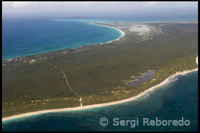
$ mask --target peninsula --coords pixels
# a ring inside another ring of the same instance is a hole
[[[110,22],[108,23],[96,23],[94,24],[116,28],[122,32],[122,37],[116,40],[103,44],[92,44],[72,49],[67,49],[21,57],[2,61],[2,80],[3,84],[2,89],[2,110],[3,120],[7,120],[8,117],[22,114],[37,111],[44,114],[45,110],[63,111],[69,108],[72,110],[76,108],[83,109],[104,105],[111,103],[119,103],[125,99],[132,100],[140,96],[149,90],[158,86],[162,85],[168,81],[170,77],[196,70],[198,61],[198,22],[142,22],[138,23],[134,22]]]

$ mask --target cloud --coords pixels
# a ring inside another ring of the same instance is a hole
[[[154,6],[158,4],[158,2],[147,2],[143,5],[146,6]]]
[[[174,12],[181,14],[185,13],[185,12],[190,10],[190,12],[197,12],[198,8],[198,2],[144,2],[71,2],[65,2],[61,1],[55,2],[46,2],[42,1],[44,2],[2,2],[2,7],[3,15],[5,16],[9,14],[10,15],[17,16],[17,15],[21,16],[30,14],[29,15],[29,16],[35,14],[35,16],[40,15],[56,15],[54,14],[62,15],[79,16],[83,15],[88,16],[92,16],[99,15],[103,16],[106,15],[115,16],[119,15],[124,16],[128,15],[137,16],[144,15],[148,16],[150,14],[158,15],[159,14],[166,13],[174,15]]]
[[[12,9],[15,8],[21,9],[26,8],[33,8],[37,7],[39,9],[44,8],[42,7],[49,8],[54,8],[60,10],[58,9],[69,8],[73,8],[82,9],[86,8],[91,9],[100,9],[104,10],[104,9],[108,10],[109,8],[126,9],[135,9],[145,7],[145,8],[150,7],[168,7],[168,8],[172,6],[175,7],[191,7],[196,5],[196,7],[198,3],[196,2],[158,2],[154,1],[148,2],[63,2],[59,1],[57,2],[1,2],[3,3],[3,7]]]
[[[21,8],[26,6],[30,6],[34,4],[33,2],[3,2],[3,6],[7,6],[9,8]]]

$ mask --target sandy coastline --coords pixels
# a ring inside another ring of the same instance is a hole
[[[6,117],[2,118],[2,122],[5,121],[19,118],[35,115],[49,113],[57,112],[74,111],[88,109],[100,107],[112,105],[118,104],[131,101],[135,100],[141,97],[141,96],[145,96],[146,95],[150,92],[155,90],[157,88],[171,82],[171,78],[172,79],[177,76],[180,75],[184,75],[194,71],[198,71],[198,68],[190,70],[185,70],[181,72],[177,72],[174,74],[170,76],[160,83],[148,89],[141,93],[136,96],[122,100],[117,101],[113,102],[98,104],[82,106],[69,108],[55,109],[44,110],[32,112],[16,115],[10,116],[11,117]],[[196,62],[198,65],[198,57],[196,57]]]
[[[24,57],[33,56],[39,54],[48,53],[57,51],[61,51],[69,49],[75,49],[83,47],[89,45],[93,45],[95,44],[88,44],[84,45],[73,48],[62,49],[50,51],[39,53],[35,53],[28,55],[17,57],[10,58],[6,59],[2,59],[5,60],[3,61],[16,59]],[[94,23],[90,23],[90,24],[104,27],[108,27],[114,29],[116,29],[123,35],[118,38],[114,40],[109,41],[104,43],[96,43],[95,45],[97,44],[101,44],[99,45],[110,43],[114,41],[117,41],[124,37],[125,33],[126,32],[124,32],[118,28],[113,27],[109,26],[106,26]]]
[[[198,66],[198,56],[196,59],[196,63]]]
[[[125,34],[122,30],[118,28],[105,25],[98,24],[94,23],[90,23],[90,24],[99,26],[108,27],[114,29],[116,29],[123,35],[117,39],[103,43],[99,43],[101,44],[105,44],[110,43],[114,41],[118,41],[119,39],[123,38]]]

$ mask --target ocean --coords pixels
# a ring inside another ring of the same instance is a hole
[[[72,111],[56,113],[50,113],[32,116],[2,122],[2,131],[20,131],[18,132],[27,131],[82,131],[86,132],[99,131],[170,131],[174,132],[177,131],[198,131],[198,71],[196,71],[185,75],[177,76],[178,80],[158,88],[154,91],[136,100],[120,104],[78,111]],[[106,22],[110,20],[92,20],[79,21],[75,20],[51,19],[3,19],[2,24],[2,59],[9,59],[29,55],[69,48],[74,48],[85,45],[92,44],[109,42],[109,41],[117,39],[122,35],[118,30],[106,27],[89,24],[92,22]],[[147,118],[154,121],[157,118],[161,120],[180,120],[182,119],[191,121],[189,126],[143,126],[143,118]],[[121,120],[138,120],[138,125],[133,128],[130,124],[114,126],[113,121],[114,118],[118,118]],[[101,126],[99,120],[102,118],[108,118],[108,125]],[[168,18],[158,19],[156,20],[152,18],[147,21],[163,21]],[[137,19],[137,21],[145,21],[142,19]],[[115,22],[119,20],[111,20]]]
[[[185,75],[180,75],[176,77],[178,79],[163,86],[159,87],[154,91],[136,100],[120,104],[102,107],[84,110],[78,111],[73,111],[53,113],[49,113],[45,114],[26,117],[8,121],[4,121],[2,125],[2,131],[49,131],[82,131],[86,132],[99,131],[131,131],[129,132],[138,131],[180,131],[191,131],[198,132],[198,71],[194,71]],[[143,125],[143,119],[156,120],[156,118],[159,120],[176,120],[186,122],[185,125],[176,126],[170,125],[155,126]],[[129,124],[125,125],[113,125],[113,119],[126,120],[138,120],[138,125],[134,127]],[[108,122],[108,126],[101,126],[99,122],[101,118],[107,118]]]
[[[31,55],[36,54],[63,49],[74,48],[86,45],[91,44],[103,43],[118,39],[123,35],[119,30],[108,27],[101,26],[90,24],[93,22],[110,22],[121,21],[119,22],[126,21],[134,22],[155,21],[198,21],[198,16],[191,16],[185,15],[187,16],[173,17],[141,17],[125,18],[127,17],[121,18],[99,18],[95,17],[91,18],[79,18],[57,19],[43,19],[39,18],[35,19],[27,18],[2,18],[2,58],[3,60],[15,58],[23,56]]]
[[[63,49],[80,47],[81,46],[91,44],[103,43],[118,39],[122,36],[121,32],[116,29],[111,28],[107,27],[90,24],[92,22],[100,22],[98,21],[74,21],[64,20],[56,19],[58,20],[46,19],[3,19],[2,24],[2,57],[5,61],[5,59],[10,59],[23,56],[35,54],[51,51],[59,50]]]

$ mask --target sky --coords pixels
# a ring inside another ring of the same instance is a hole
[[[28,2],[30,1],[22,2],[8,2],[4,1],[6,2],[2,2],[2,13],[3,17],[44,17],[48,18],[71,17],[162,17],[171,16],[192,15],[196,15],[197,17],[198,11],[198,2],[159,2],[153,1],[149,2],[142,1],[144,2],[130,2],[132,1],[124,2],[99,2],[101,1],[95,2],[63,2],[65,1],[57,2],[37,2]]]

